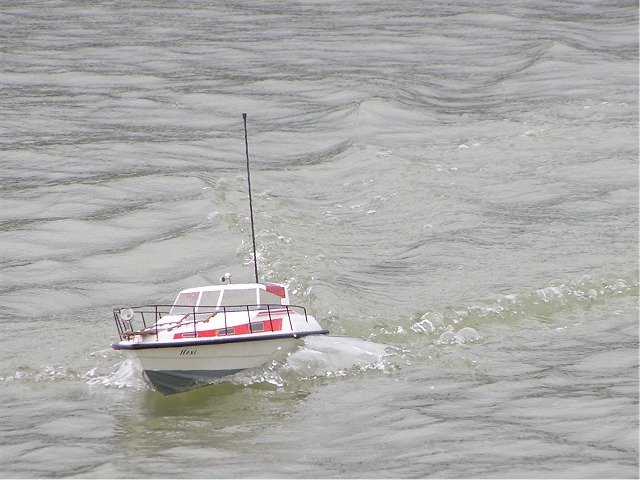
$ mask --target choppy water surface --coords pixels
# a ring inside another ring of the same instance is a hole
[[[319,2],[9,1],[0,4],[1,278],[1,387],[0,474],[5,477],[638,477],[638,2],[382,2]],[[216,282],[228,270],[237,282],[252,280],[241,112],[247,111],[261,274],[264,280],[288,282],[294,295],[333,335],[309,339],[285,361],[240,374],[221,384],[168,398],[149,390],[131,364],[108,346],[117,338],[110,310],[123,305],[171,302],[179,289]]]

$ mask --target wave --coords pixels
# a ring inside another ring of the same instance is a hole
[[[407,345],[413,343],[417,337],[424,339],[425,336],[436,344],[455,344],[460,345],[480,341],[484,338],[480,331],[489,324],[517,324],[529,320],[536,320],[542,324],[551,323],[555,315],[570,313],[575,310],[588,309],[596,305],[603,305],[615,299],[638,297],[638,271],[622,277],[613,277],[597,280],[587,274],[575,281],[563,282],[553,282],[549,285],[524,294],[509,294],[499,295],[493,298],[476,300],[467,305],[450,306],[440,310],[432,310],[417,313],[395,325],[383,325],[368,338],[397,344],[399,337],[413,337],[401,342]]]

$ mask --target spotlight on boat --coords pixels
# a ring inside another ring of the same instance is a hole
[[[128,321],[132,320],[134,316],[134,311],[130,308],[125,308],[120,311],[120,315],[123,321]]]
[[[227,282],[230,284],[231,282],[231,274],[229,273],[225,273],[221,278],[221,283],[223,283],[223,284]]]

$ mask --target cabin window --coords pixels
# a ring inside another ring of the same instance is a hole
[[[265,330],[264,322],[256,322],[250,324],[250,331],[253,332],[261,332]]]
[[[199,311],[204,312],[213,312],[217,305],[219,298],[220,292],[216,290],[212,291],[203,291],[199,304]]]
[[[221,329],[220,329],[217,331],[219,336],[230,335],[234,335],[235,333],[235,327],[227,327],[229,328]]]
[[[271,292],[260,290],[260,305],[281,305],[282,299],[281,297]]]
[[[221,306],[235,306],[252,305],[256,305],[257,301],[257,294],[256,289],[246,289],[242,290],[224,290]]]
[[[200,292],[181,292],[178,296],[170,312],[172,315],[193,313],[193,308],[196,306],[199,295]]]

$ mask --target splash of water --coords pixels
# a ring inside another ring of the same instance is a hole
[[[147,388],[140,370],[132,360],[127,359],[112,366],[110,371],[105,372],[100,371],[99,367],[95,367],[84,374],[83,377],[89,385],[102,385],[108,387],[142,389]],[[111,369],[118,367],[114,374]]]
[[[384,372],[390,372],[397,368],[393,360],[394,355],[399,349],[391,346],[359,338],[332,336],[314,336],[306,337],[303,345],[295,351],[290,353],[285,360],[281,362],[275,361],[265,367],[236,375],[233,381],[246,386],[261,383],[267,383],[280,387],[297,381],[304,380],[341,377],[366,371],[374,370]]]

